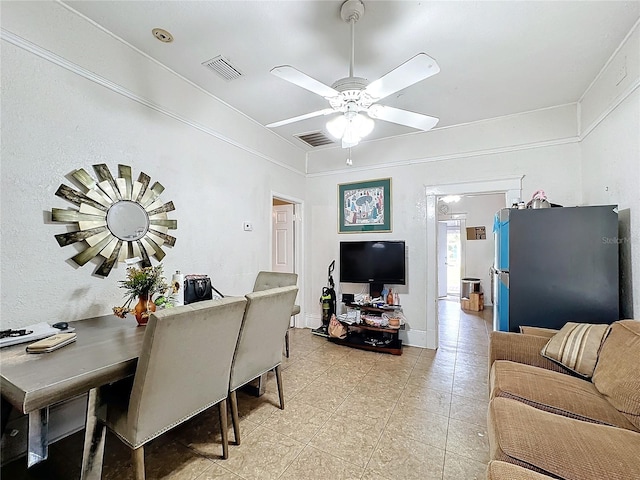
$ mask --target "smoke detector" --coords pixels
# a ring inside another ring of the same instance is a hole
[[[169,32],[163,29],[159,28],[154,28],[152,31],[153,36],[160,41],[164,43],[170,43],[174,40],[173,35]]]

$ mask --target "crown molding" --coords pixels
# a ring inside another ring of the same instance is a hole
[[[69,71],[125,97],[193,128],[253,155],[304,177],[305,173],[241,143],[207,126],[174,112],[155,102],[145,98],[118,84],[100,75],[94,73],[84,68],[13,33],[1,27],[0,32],[0,38],[5,41]]]
[[[325,172],[307,173],[307,178],[312,178],[352,172],[369,171],[378,169],[393,168],[400,166],[408,166],[434,162],[439,162],[490,155],[522,151],[527,150],[576,143],[580,143],[580,137],[574,136],[560,139],[509,146],[490,149],[486,149],[429,157],[425,157],[410,159],[394,162],[388,162],[374,165],[354,166],[326,171]]]
[[[602,122],[619,106],[640,87],[640,78],[638,78],[609,104],[609,106],[586,128],[580,131],[579,140],[582,141]],[[580,111],[578,111],[578,119],[580,122],[581,115]]]

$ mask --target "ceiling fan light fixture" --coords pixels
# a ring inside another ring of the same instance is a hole
[[[372,132],[374,128],[374,121],[370,117],[360,114],[358,114],[354,117],[352,122],[358,133],[361,138],[368,136]]]
[[[338,116],[327,122],[326,126],[327,130],[334,138],[342,140],[343,148],[355,146],[360,142],[360,140],[368,135],[373,131],[374,125],[374,121],[367,116],[353,112],[348,112],[343,115]]]
[[[314,117],[336,113],[340,114],[326,123],[326,131],[335,139],[342,140],[342,148],[349,148],[358,144],[361,139],[372,132],[375,120],[381,120],[424,131],[432,129],[438,122],[437,118],[406,110],[378,104],[378,101],[415,84],[439,72],[439,68],[435,60],[424,53],[419,53],[402,64],[371,83],[367,79],[354,76],[355,36],[355,24],[363,17],[365,10],[362,0],[346,0],[341,7],[341,19],[351,25],[351,47],[348,77],[337,80],[331,87],[288,65],[276,66],[270,71],[275,75],[291,83],[323,97],[329,102],[330,108],[298,116],[269,124],[265,127],[273,128]]]
[[[347,121],[344,115],[339,115],[329,120],[326,124],[326,128],[329,134],[336,139],[339,140],[343,137]]]
[[[342,148],[350,148],[356,146],[360,142],[361,138],[357,134],[354,129],[350,128],[345,129],[345,134],[342,138]]]

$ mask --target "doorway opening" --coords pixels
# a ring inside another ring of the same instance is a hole
[[[284,273],[295,273],[295,244],[296,240],[295,229],[295,204],[274,197],[272,205],[272,271]]]
[[[271,219],[271,271],[286,273],[297,273],[299,293],[295,303],[301,306],[301,313],[303,310],[303,306],[301,301],[303,289],[301,271],[302,259],[302,228],[301,221],[303,204],[300,200],[273,193],[272,192]],[[303,326],[298,319],[300,314],[291,318],[290,327]]]
[[[459,298],[460,292],[460,280],[464,275],[465,267],[464,242],[461,233],[464,229],[464,222],[463,215],[455,215],[456,219],[447,219],[438,221],[438,262],[437,266],[438,272],[438,298],[452,297]],[[440,215],[440,219],[446,216]]]
[[[503,206],[512,204],[521,198],[522,177],[507,177],[509,178],[481,181],[475,181],[451,184],[425,185],[426,203],[426,227],[427,247],[426,256],[427,260],[426,271],[426,324],[425,347],[431,349],[437,349],[439,345],[439,297],[442,292],[439,280],[444,269],[439,268],[439,264],[444,261],[443,250],[438,248],[439,239],[443,239],[446,245],[446,236],[439,232],[440,220],[447,220],[440,215],[451,213],[439,209],[438,198],[449,195],[462,196],[489,194],[499,194],[503,200]],[[463,249],[468,250],[464,246],[468,228],[466,224],[460,227],[461,244]],[[462,263],[465,267],[465,271],[460,273],[462,278],[473,273],[470,269],[469,259],[465,259]],[[486,226],[486,231],[490,234],[493,224],[491,219],[491,223],[483,223],[479,226]],[[476,247],[484,243],[488,249],[492,249],[492,242],[477,242]],[[469,256],[469,252],[461,252],[463,257]],[[471,227],[478,227],[474,223]],[[468,216],[466,222],[470,221]]]
[[[447,224],[446,230],[447,234],[446,247],[447,245],[447,286],[446,290],[447,296],[451,296],[460,297],[460,283],[462,262],[460,230],[460,220],[453,220],[451,225]]]

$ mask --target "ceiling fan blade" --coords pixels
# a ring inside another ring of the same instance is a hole
[[[438,118],[425,115],[409,111],[376,104],[371,106],[367,111],[367,113],[371,118],[378,119],[414,128],[425,131],[432,129],[438,122]]]
[[[288,65],[274,67],[271,71],[271,73],[287,81],[326,98],[331,98],[339,95],[338,91]]]
[[[423,52],[418,54],[377,80],[368,85],[364,92],[377,100],[379,100],[429,77],[438,73],[440,69],[435,60]]]
[[[273,128],[281,126],[303,120],[323,115],[327,115],[336,112],[331,108],[321,110],[317,111],[294,117],[276,122],[264,125],[269,128]]]

